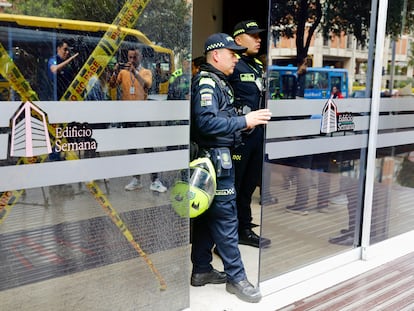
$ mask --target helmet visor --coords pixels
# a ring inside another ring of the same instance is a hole
[[[212,198],[214,197],[216,189],[215,188],[215,182],[210,173],[204,169],[199,167],[195,167],[190,169],[191,176],[189,182],[190,185],[198,188],[202,190],[208,194]]]

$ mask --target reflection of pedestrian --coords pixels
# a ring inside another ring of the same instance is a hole
[[[152,71],[141,66],[142,55],[140,51],[134,48],[129,48],[127,55],[128,61],[119,72],[116,76],[116,71],[120,68],[120,64],[116,64],[114,69],[115,71],[110,80],[110,86],[120,86],[121,90],[121,100],[146,100],[148,97],[148,92],[152,85]],[[150,190],[160,192],[165,192],[167,189],[159,179],[157,173],[152,173],[151,180]],[[138,190],[142,188],[141,179],[141,175],[135,175],[130,182],[123,188],[128,191]],[[134,149],[127,151],[131,154],[134,154],[138,151]],[[153,148],[149,148],[148,151],[153,151]]]
[[[60,100],[75,76],[75,71],[71,63],[80,53],[76,53],[70,56],[70,46],[68,40],[63,39],[63,40],[57,43],[57,54],[48,60],[48,76],[53,86],[53,94],[57,94],[52,98],[55,100]]]
[[[109,80],[111,75],[111,71],[110,68],[111,64],[108,64],[107,66],[98,78],[96,75],[92,76],[88,82],[88,86],[87,88],[88,92],[85,99],[88,100],[98,100],[96,101],[110,100],[111,98],[109,92]]]
[[[338,86],[334,86],[332,87],[331,96],[329,97],[336,99],[336,98],[341,99],[339,98],[344,98],[344,97],[341,92]]]
[[[154,82],[155,82],[152,89],[152,93],[157,94],[159,94],[160,88],[160,84],[162,80],[162,74],[161,63],[159,62],[157,62],[154,71]]]
[[[198,56],[192,60],[192,77],[194,77],[199,71],[201,65],[205,63],[205,61],[206,61],[204,56]]]
[[[235,181],[237,197],[237,205],[239,225],[239,243],[255,247],[265,247],[269,245],[271,241],[265,238],[260,238],[252,229],[252,213],[251,208],[252,196],[262,176],[264,129],[263,127],[257,127],[249,131],[244,131],[242,135],[243,143],[234,150],[233,158],[235,166]],[[251,20],[239,22],[235,27],[233,36],[236,43],[241,46],[247,47],[247,50],[241,55],[232,75],[229,76],[229,81],[233,88],[235,95],[235,106],[238,108],[239,114],[244,115],[250,111],[254,111],[264,107],[264,93],[265,89],[263,80],[264,72],[263,63],[255,56],[258,54],[261,44],[260,34],[265,29],[260,29],[257,22]]]
[[[271,33],[272,33],[272,37],[273,47],[275,47],[275,49],[279,38],[279,36],[278,32],[273,26]]]
[[[278,87],[276,87],[274,92],[271,96],[272,99],[283,99],[284,97],[283,93],[280,92],[280,88]]]
[[[116,64],[114,73],[110,81],[111,87],[120,86],[121,92],[121,100],[145,100],[148,96],[148,91],[152,84],[152,79],[153,79],[151,70],[142,67],[141,63],[142,55],[140,51],[134,48],[130,48],[128,51],[128,61],[125,65]],[[116,76],[116,72],[120,69],[119,73]]]
[[[227,157],[216,157],[220,154],[229,156],[230,151],[240,139],[240,130],[245,128],[251,129],[258,125],[267,123],[271,115],[270,111],[264,109],[250,112],[244,116],[237,116],[232,104],[234,97],[232,89],[225,78],[232,73],[237,62],[235,51],[242,52],[246,49],[235,44],[233,39],[228,35],[221,33],[210,36],[205,43],[206,63],[201,66],[200,71],[194,78],[192,85],[191,100],[191,137],[199,146],[201,156],[210,155],[216,164],[217,180],[217,189],[215,197],[209,209],[203,214],[194,219],[193,227],[191,260],[193,264],[191,279],[191,286],[202,286],[210,283],[215,284],[226,283],[226,290],[244,301],[251,302],[258,302],[261,298],[260,291],[251,284],[247,279],[238,245],[238,233],[235,189],[234,184],[234,170],[230,161],[216,161]],[[212,268],[212,248],[215,243],[223,262],[225,274]]]
[[[169,80],[169,85],[167,99],[170,100],[180,100],[189,99],[190,95],[189,90],[191,79],[190,67],[191,61],[191,55],[186,55],[182,62],[182,67],[173,72]]]

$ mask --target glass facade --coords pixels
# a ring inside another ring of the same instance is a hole
[[[84,9],[78,7],[79,1],[68,1],[55,11],[51,8],[35,9],[36,0],[15,5],[6,13],[0,14],[0,180],[0,295],[4,309],[16,309],[13,298],[30,289],[32,297],[20,305],[20,309],[29,309],[33,304],[42,309],[78,309],[82,300],[82,309],[107,310],[182,310],[189,306],[189,221],[175,212],[171,205],[170,192],[177,181],[184,178],[188,163],[189,119],[189,90],[190,84],[192,3],[187,1],[83,1]],[[171,36],[170,29],[176,30],[176,34]]]
[[[61,7],[39,9],[27,1],[0,14],[0,191],[0,299],[5,309],[16,309],[14,297],[31,293],[18,304],[23,309],[31,308],[60,310],[62,305],[69,309],[81,309],[110,310],[181,310],[190,307],[190,221],[174,212],[171,194],[177,181],[186,180],[189,157],[190,74],[192,35],[192,1],[170,0],[85,1],[79,10],[77,1],[68,1]],[[265,154],[261,191],[255,193],[254,203],[261,201],[260,234],[272,241],[270,247],[260,249],[255,264],[247,263],[249,277],[260,285],[295,271],[303,271],[315,264],[360,250],[359,260],[367,248],[413,230],[411,206],[414,168],[414,131],[411,86],[397,74],[408,71],[408,62],[392,56],[395,51],[410,53],[407,34],[392,43],[385,34],[392,32],[385,23],[387,11],[407,12],[402,0],[391,3],[379,0],[371,14],[378,14],[378,24],[367,28],[370,38],[367,47],[349,36],[340,40],[317,36],[313,43],[320,41],[319,51],[314,46],[302,65],[330,64],[330,68],[309,70],[310,75],[298,77],[286,57],[275,57],[272,51],[290,49],[292,45],[279,44],[282,34],[269,34],[268,47],[268,86],[267,105],[274,115],[266,129]],[[354,48],[355,69],[344,55],[339,61],[321,57],[326,46],[340,48],[344,42],[344,49]],[[284,1],[269,0],[269,29],[276,29],[272,8]],[[333,87],[339,87],[343,96],[330,98]]]
[[[366,46],[367,59],[365,81],[341,81],[335,85],[341,88],[345,82],[349,89],[340,96],[331,95],[329,99],[317,99],[318,94],[323,94],[323,87],[315,83],[301,86],[300,71],[291,72],[288,67],[276,66],[279,62],[277,57],[271,58],[270,76],[276,69],[280,76],[276,84],[283,96],[269,98],[268,105],[274,115],[267,128],[265,170],[269,176],[263,176],[264,195],[278,200],[264,200],[262,215],[262,235],[272,239],[272,246],[261,250],[260,281],[265,281],[359,247],[367,247],[412,230],[412,216],[408,207],[411,190],[410,156],[412,149],[412,98],[410,85],[404,87],[403,77],[398,77],[399,91],[392,89],[393,75],[381,75],[383,67],[391,67],[396,56],[387,58],[373,58],[374,41],[378,42],[375,53],[382,54],[389,50],[388,41],[384,39],[384,28],[387,34],[392,33],[383,19],[370,33],[370,46]],[[389,3],[389,8],[384,11],[384,1],[373,4],[378,6],[378,14],[388,14],[399,6],[404,4]],[[358,86],[362,85],[360,99],[350,95],[351,88]],[[269,27],[275,27],[276,16],[269,15]],[[324,73],[333,76],[337,69],[332,66]],[[270,1],[271,8],[280,5],[279,0]],[[404,36],[398,40],[400,47],[404,45]],[[293,85],[299,92],[288,92]],[[398,12],[406,12],[405,8],[398,7]],[[316,47],[311,47],[312,52],[318,51]],[[312,67],[310,73],[319,70]],[[307,73],[304,81],[310,81]],[[286,60],[282,58],[281,63],[285,64]]]

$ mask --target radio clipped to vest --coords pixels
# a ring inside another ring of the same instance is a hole
[[[226,147],[222,147],[218,148],[213,148],[209,150],[209,152],[210,158],[215,168],[217,178],[221,177],[230,176],[232,167],[232,161],[231,156],[230,149]]]

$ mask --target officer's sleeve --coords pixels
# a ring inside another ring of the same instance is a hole
[[[216,84],[214,80],[208,77],[202,77],[194,88],[192,94],[192,103],[194,114],[195,125],[200,134],[208,136],[218,136],[231,134],[247,127],[245,116],[235,116],[227,110],[220,110],[220,105],[223,105],[225,100],[224,95],[221,90]]]

